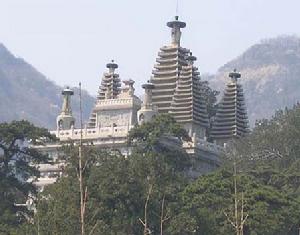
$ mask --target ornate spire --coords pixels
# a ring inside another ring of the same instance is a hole
[[[71,115],[72,113],[71,105],[70,100],[71,102],[71,96],[75,94],[74,93],[69,87],[66,87],[62,92],[63,98],[63,102],[62,109],[61,113],[67,115]]]
[[[98,97],[96,97],[100,100],[109,99],[116,99],[117,97],[120,93],[121,82],[120,81],[119,74],[115,73],[115,71],[118,67],[118,65],[113,60],[105,66],[108,68],[108,72],[104,73],[101,84],[100,88],[99,86]]]
[[[191,135],[194,134],[199,137],[204,137],[205,130],[208,125],[208,117],[206,109],[206,104],[203,98],[202,91],[203,91],[198,70],[194,65],[197,58],[193,56],[189,49],[181,47],[180,42],[181,33],[180,29],[185,27],[186,23],[178,20],[175,16],[175,20],[167,23],[168,27],[172,28],[172,44],[160,48],[160,52],[158,54],[157,63],[154,67],[153,74],[151,81],[155,86],[153,93],[153,104],[156,106],[159,113],[169,113],[173,115],[176,120],[184,125]]]
[[[168,22],[167,21],[167,26],[171,28],[172,29],[171,33],[172,39],[172,44],[178,46],[180,46],[181,32],[180,28],[184,28],[186,27],[186,23],[181,21],[179,21],[179,17],[177,16],[175,16],[175,20]]]
[[[147,83],[142,85],[142,89],[143,88],[145,92],[144,94],[144,98],[143,103],[141,108],[138,112],[138,123],[140,124],[150,121],[157,113],[157,111],[155,107],[153,106],[152,101],[152,92],[155,87],[153,84],[148,81]]]
[[[71,102],[71,96],[75,94],[74,93],[69,87],[66,87],[62,92],[63,97],[63,101],[62,108],[60,115],[57,118],[57,128],[60,129],[70,129],[75,123],[75,119],[72,115]]]
[[[241,78],[241,74],[235,70],[229,74],[230,80],[227,85],[222,99],[219,105],[213,126],[212,125],[211,137],[222,145],[232,138],[241,137],[245,136],[249,131],[248,124],[248,120],[244,96],[243,92],[242,85],[238,83],[238,79]]]

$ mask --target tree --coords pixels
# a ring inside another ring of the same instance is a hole
[[[38,144],[42,145],[44,141],[54,141],[55,139],[46,129],[37,127],[26,121],[14,121],[10,123],[1,123],[0,126],[0,202],[0,211],[2,212],[0,216],[0,230],[3,234],[8,233],[9,228],[17,227],[30,218],[30,212],[24,207],[17,207],[15,203],[25,203],[27,199],[29,192],[34,195],[36,190],[32,183],[27,180],[40,174],[34,165],[48,161],[48,156],[41,153],[31,146]]]
[[[299,222],[300,214],[299,187],[291,186],[285,179],[280,183],[274,179],[299,177],[299,173],[293,174],[293,177],[286,172],[282,173],[278,171],[273,170],[271,175],[266,169],[251,172],[246,174],[241,172],[238,176],[239,182],[243,182],[239,186],[239,191],[244,192],[245,208],[249,216],[244,227],[244,235],[250,235],[254,234],[261,235],[296,235]],[[225,211],[230,217],[234,217],[234,207],[232,206],[235,198],[234,187],[232,183],[233,174],[231,170],[225,169],[221,169],[218,171],[201,177],[187,186],[183,193],[181,193],[181,209],[176,218],[172,218],[170,230],[172,234],[220,234],[229,235],[235,232],[224,214]],[[271,179],[266,180],[267,173]],[[180,221],[180,218],[187,218],[189,219]],[[240,192],[239,198],[242,196]]]
[[[144,220],[147,216],[147,228],[153,233],[158,233],[163,229],[167,230],[169,220],[165,220],[161,227],[161,219],[174,216],[179,191],[183,190],[187,183],[184,172],[189,165],[189,158],[180,145],[182,138],[189,138],[185,131],[170,116],[158,116],[151,122],[136,127],[130,132],[129,139],[133,147],[130,156],[126,157],[115,151],[100,151],[84,144],[83,165],[87,161],[84,179],[84,183],[88,189],[88,198],[86,206],[86,228],[87,234],[142,234],[144,229],[139,219]],[[68,147],[74,154],[65,154],[74,157],[69,158],[69,164],[66,175],[48,188],[41,196],[38,207],[41,234],[47,234],[55,224],[58,232],[64,230],[64,234],[79,234],[79,228],[71,224],[79,224],[79,212],[71,208],[79,208],[79,199],[72,198],[79,193],[78,185],[73,183],[66,183],[77,181],[77,158],[78,150],[69,145]],[[62,210],[64,217],[68,218],[69,225],[65,224],[62,215]],[[147,210],[144,210],[148,194]],[[63,197],[58,195],[64,193]]]

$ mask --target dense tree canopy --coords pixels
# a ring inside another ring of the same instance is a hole
[[[96,234],[142,234],[145,228],[142,223],[147,220],[147,228],[157,235],[161,229],[161,215],[167,223],[167,219],[173,213],[177,203],[178,192],[183,190],[187,182],[184,171],[189,165],[189,159],[187,155],[182,149],[180,143],[183,138],[187,138],[186,132],[170,117],[166,115],[155,117],[152,123],[147,123],[133,129],[129,136],[129,140],[133,146],[132,153],[129,157],[125,157],[115,151],[104,151],[94,150],[89,146],[84,147],[85,162],[89,161],[84,176],[88,194],[86,221],[88,233],[92,231]],[[40,197],[38,205],[38,212],[35,219],[39,224],[40,234],[77,234],[79,230],[79,188],[76,176],[76,160],[78,152],[74,149],[68,152],[74,157],[70,159],[66,177],[62,178],[55,184],[48,187]],[[144,207],[149,196],[147,209]],[[174,143],[179,146],[174,148]]]
[[[296,105],[293,109],[277,112],[271,120],[260,120],[249,136],[233,143],[226,153],[222,167],[216,171],[193,180],[186,178],[186,172],[190,165],[189,157],[181,147],[182,140],[189,141],[188,135],[174,119],[167,115],[157,116],[153,121],[134,128],[129,135],[129,143],[132,147],[130,157],[123,156],[117,151],[99,151],[88,145],[84,146],[84,164],[86,168],[84,179],[88,194],[86,220],[88,233],[95,234],[147,234],[150,230],[152,234],[177,235],[200,234],[198,235],[217,234],[231,235],[236,233],[229,220],[234,217],[234,202],[237,197],[239,205],[242,197],[244,202],[244,214],[248,216],[244,226],[244,235],[298,235],[300,222],[300,151],[299,147],[300,119],[300,108]],[[38,205],[38,212],[35,216],[33,229],[30,234],[50,234],[79,234],[79,189],[77,177],[78,169],[78,150],[76,146],[68,145],[66,153],[68,165],[66,175],[50,186],[40,195]],[[237,176],[234,175],[233,162],[237,165]],[[237,193],[234,192],[234,179],[237,179]]]
[[[32,184],[27,180],[31,177],[37,176],[38,172],[34,164],[45,162],[48,160],[47,156],[40,153],[34,148],[33,148],[28,145],[43,144],[42,140],[50,141],[56,139],[45,129],[36,127],[28,122],[26,121],[14,121],[10,123],[1,123],[0,126],[0,212],[0,234],[11,233],[10,228],[15,228],[21,225],[24,220],[28,219],[29,213],[26,208],[16,206],[16,203],[25,203],[29,193],[33,194],[35,193],[35,189]]]

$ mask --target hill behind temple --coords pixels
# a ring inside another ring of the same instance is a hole
[[[219,69],[216,75],[204,76],[204,78],[209,80],[212,86],[216,89],[222,91],[226,80],[228,79],[228,73],[234,68],[241,72],[242,76],[240,81],[243,85],[250,122],[252,126],[256,119],[269,118],[273,115],[275,110],[281,109],[292,106],[300,100],[300,38],[293,36],[280,36],[280,37],[264,40],[259,43],[252,46],[237,58],[227,63]]]
[[[60,111],[62,102],[61,95],[62,88],[51,81],[24,60],[16,57],[2,44],[0,44],[0,122],[25,119],[30,121],[39,126],[50,128],[56,128],[56,117]],[[90,96],[87,92],[83,91],[83,115],[85,120],[87,120],[94,102],[94,98]],[[78,90],[74,88],[75,94],[73,101],[73,108],[74,116],[78,118],[79,116],[79,101]]]

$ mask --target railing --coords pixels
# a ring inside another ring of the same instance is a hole
[[[121,137],[125,137],[128,135],[128,131],[134,126],[120,126],[118,127],[112,127],[92,128],[77,129],[61,130],[53,131],[49,132],[54,135],[62,140],[71,139],[80,139],[81,135],[81,130],[83,139],[91,139],[102,138]]]

